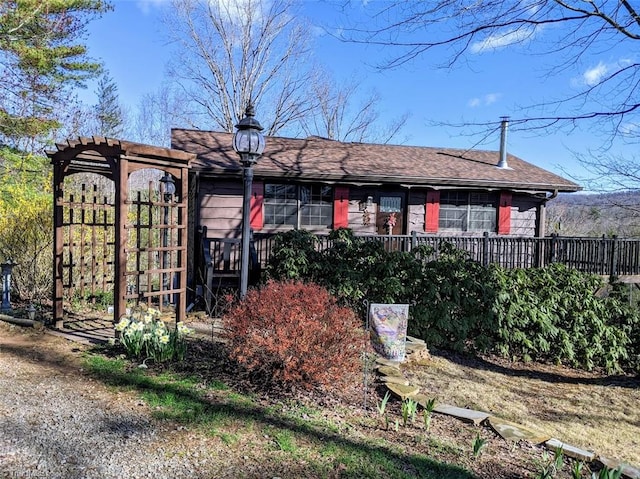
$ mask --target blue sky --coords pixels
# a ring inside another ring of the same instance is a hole
[[[382,98],[379,108],[383,118],[394,118],[408,111],[411,117],[400,138],[401,142],[410,145],[498,150],[499,146],[499,131],[488,137],[462,135],[460,129],[433,125],[433,123],[496,122],[503,116],[518,117],[518,107],[555,98],[562,92],[570,92],[577,82],[583,82],[600,72],[615,59],[612,52],[600,52],[574,69],[549,75],[547,58],[528,57],[506,49],[483,51],[479,49],[464,62],[451,69],[437,69],[432,66],[443,58],[426,57],[392,71],[379,71],[371,66],[393,53],[372,46],[345,44],[328,35],[318,35],[315,39],[314,53],[318,60],[330,68],[337,79],[357,77],[361,81],[363,94],[375,89]],[[163,81],[166,63],[172,51],[165,38],[160,13],[167,5],[166,0],[113,0],[115,9],[89,24],[87,42],[90,55],[102,60],[118,87],[121,102],[133,108],[144,94],[156,91]],[[524,131],[509,131],[507,151],[531,163],[566,177],[581,177],[587,174],[575,159],[573,152],[584,153],[601,145],[601,140],[593,133],[579,128],[569,133],[565,132],[550,135]],[[328,3],[309,0],[303,4],[303,12],[318,25],[338,26],[336,13]],[[95,86],[90,85],[81,97],[88,102],[92,102]],[[355,4],[352,15],[358,15],[360,8],[366,8],[366,2],[361,5]],[[613,152],[625,152],[621,146]],[[435,53],[446,56],[446,50]]]

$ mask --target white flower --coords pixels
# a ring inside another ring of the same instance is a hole
[[[193,330],[184,325],[183,322],[178,322],[177,327],[178,333],[181,335],[187,335],[192,333],[194,331]]]
[[[165,334],[160,337],[159,342],[162,344],[168,344],[170,339],[169,335],[168,335]]]
[[[122,331],[125,330],[130,323],[129,319],[125,317],[122,317],[119,322],[116,326],[116,330],[118,331]]]
[[[146,325],[147,324],[151,323],[153,319],[153,315],[148,313],[145,316],[144,314],[143,321]]]
[[[145,333],[142,338],[144,342],[145,341],[150,341],[152,337],[153,336],[149,333]]]

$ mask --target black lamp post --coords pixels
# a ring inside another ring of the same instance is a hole
[[[165,172],[165,175],[159,180],[163,185],[164,203],[165,201],[164,212],[163,249],[163,269],[167,269],[170,262],[170,258],[168,249],[169,243],[169,205],[172,201],[176,190],[175,183],[171,175]],[[169,275],[165,272],[163,275],[163,290],[165,291],[169,290]],[[168,305],[170,296],[167,295],[163,297],[163,303]]]
[[[245,116],[236,126],[237,130],[233,138],[233,148],[240,155],[240,159],[243,169],[243,179],[244,189],[243,193],[242,226],[241,262],[240,283],[240,297],[245,298],[248,286],[249,260],[250,222],[249,218],[251,190],[253,178],[253,167],[265,149],[265,139],[261,132],[263,128],[254,117],[255,112],[251,101],[245,110]]]

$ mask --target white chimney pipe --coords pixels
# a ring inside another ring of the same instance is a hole
[[[500,155],[499,162],[497,167],[503,169],[510,169],[507,163],[507,151],[506,147],[507,135],[508,129],[509,117],[502,117],[501,126],[500,149]]]

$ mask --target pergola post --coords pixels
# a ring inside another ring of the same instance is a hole
[[[116,254],[115,265],[114,292],[114,319],[117,320],[125,313],[126,307],[126,291],[127,281],[126,274],[127,258],[126,249],[127,235],[126,226],[128,190],[128,159],[121,159],[116,165],[115,183],[116,197],[115,222],[115,250]]]

